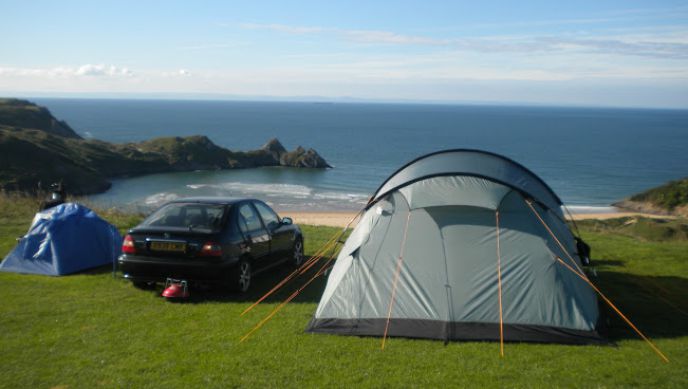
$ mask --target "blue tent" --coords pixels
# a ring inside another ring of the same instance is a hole
[[[21,238],[15,249],[11,251],[0,265],[0,271],[49,275],[64,275],[99,266],[112,263],[120,254],[122,239],[116,228],[101,218],[88,208],[74,203],[65,203],[37,213],[27,234]]]

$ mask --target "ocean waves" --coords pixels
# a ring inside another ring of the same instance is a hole
[[[236,182],[226,182],[222,183],[196,183],[186,184],[180,191],[155,193],[146,197],[143,202],[146,205],[159,205],[167,201],[183,197],[218,196],[236,198],[255,198],[260,199],[279,209],[286,210],[357,210],[363,207],[367,201],[369,195],[364,193],[343,192],[312,187],[304,185],[283,183],[258,183]]]

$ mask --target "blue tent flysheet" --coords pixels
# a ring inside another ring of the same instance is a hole
[[[65,203],[37,213],[27,234],[20,239],[18,244],[0,264],[0,271],[48,275],[64,275],[112,263],[120,254],[122,239],[116,228],[101,218],[94,212],[85,206],[74,203]]]

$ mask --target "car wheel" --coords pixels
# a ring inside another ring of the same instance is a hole
[[[299,267],[303,264],[304,260],[304,251],[303,240],[299,238],[295,241],[293,248],[292,261],[292,262],[295,267]]]
[[[155,285],[155,283],[154,282],[142,281],[132,281],[133,286],[136,288],[146,290],[153,289]]]
[[[234,286],[236,290],[241,293],[248,291],[251,281],[252,277],[252,273],[251,266],[249,262],[245,260],[241,260],[238,265],[235,272],[234,281]]]

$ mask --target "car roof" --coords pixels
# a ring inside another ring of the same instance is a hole
[[[221,197],[190,197],[188,198],[182,198],[171,201],[168,203],[194,203],[211,204],[232,205],[240,202],[249,200],[252,201],[260,201],[252,198],[243,198]]]

